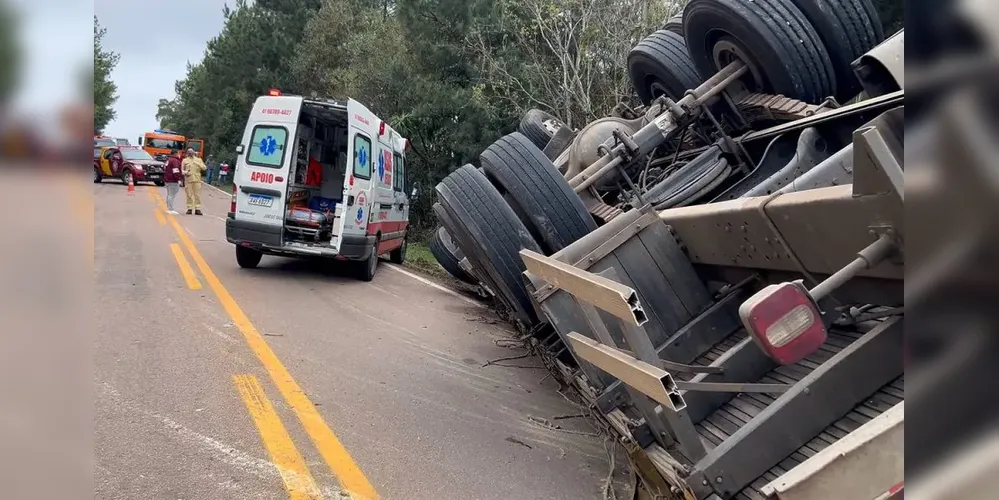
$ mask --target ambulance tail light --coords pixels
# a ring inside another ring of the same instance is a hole
[[[230,210],[231,214],[236,212],[237,192],[237,188],[235,184],[233,186],[233,190],[231,200]]]
[[[268,93],[271,96],[281,96],[281,91],[278,89],[270,89]]]
[[[794,364],[817,350],[827,340],[827,331],[816,302],[800,282],[787,282],[768,286],[752,296],[739,307],[739,314],[744,326],[762,350],[779,364],[784,365]]]
[[[385,133],[385,123],[384,121],[380,121],[379,126],[379,136],[384,135]]]

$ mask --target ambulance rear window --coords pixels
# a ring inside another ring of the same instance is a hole
[[[353,173],[356,177],[367,180],[371,178],[371,158],[372,152],[371,141],[365,136],[361,134],[356,134],[354,140],[354,166]]]
[[[249,150],[247,156],[247,163],[258,166],[277,168],[281,168],[285,154],[288,132],[284,127],[268,125],[256,125],[253,130]]]

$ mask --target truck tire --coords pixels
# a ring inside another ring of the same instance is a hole
[[[512,320],[524,331],[538,322],[532,300],[526,289],[522,273],[526,270],[519,253],[524,248],[540,253],[541,249],[521,222],[486,177],[471,165],[465,165],[450,174],[435,187],[439,201],[454,223],[455,236],[462,250],[483,274],[487,285],[491,285],[498,298],[509,308]]]
[[[667,19],[667,20],[663,25],[661,29],[667,31],[683,36],[682,19],[682,15],[677,15]]]
[[[95,165],[94,170],[94,183],[97,184],[101,183],[103,178],[102,175],[99,170]]]
[[[457,239],[451,234],[454,229],[454,223],[440,203],[434,203],[432,209],[440,225],[439,231],[435,231],[434,236],[431,240],[431,250],[438,262],[455,278],[472,285],[478,285],[480,281],[479,277],[469,273],[460,264],[461,260],[466,258],[464,251],[460,248]],[[435,245],[438,250],[434,251]]]
[[[524,135],[514,132],[503,137],[488,147],[480,156],[484,172],[488,178],[508,199],[512,208],[547,255],[553,254],[595,229],[596,225],[578,196],[548,158]]]
[[[261,260],[262,256],[262,253],[256,250],[246,247],[236,245],[235,250],[237,263],[241,268],[252,269],[256,268]]]
[[[680,100],[686,91],[697,87],[701,82],[698,71],[687,51],[686,43],[681,35],[666,29],[662,29],[651,34],[634,47],[629,54],[627,62],[629,73],[633,88],[644,104],[648,105],[657,97],[665,95],[674,100]]]
[[[429,248],[435,259],[451,276],[463,282],[470,284],[476,284],[476,281],[463,270],[459,265],[459,260],[457,256],[449,250],[445,240],[449,240],[452,238],[445,227],[439,227],[434,233],[429,242]]]
[[[793,0],[794,4],[798,7],[815,30],[828,52],[836,78],[837,86],[837,97],[842,103],[852,98],[861,91],[861,86],[850,64],[883,40],[883,31],[879,17],[870,0]]]
[[[560,128],[568,127],[564,123],[553,115],[538,109],[532,109],[526,112],[518,126],[518,131],[525,136],[540,149],[544,149]]]
[[[751,69],[743,79],[750,91],[780,94],[815,104],[836,93],[836,78],[829,54],[815,30],[793,0],[758,0],[751,2],[740,0],[690,0],[683,13],[684,36],[690,56],[703,79],[707,79],[733,60],[742,60]]]

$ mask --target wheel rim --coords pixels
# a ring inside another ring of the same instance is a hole
[[[653,76],[648,84],[650,93],[653,101],[663,96],[669,96],[669,91],[663,83],[659,80]]]
[[[95,167],[94,172],[94,180],[96,181],[100,179],[100,175],[97,169]]]
[[[749,92],[763,92],[768,88],[767,81],[759,69],[759,66],[753,58],[740,46],[736,40],[726,35],[724,35],[716,40],[712,47],[712,55],[716,70],[720,70],[732,62],[739,61],[743,62],[747,67],[748,71],[740,80]]]
[[[556,134],[561,127],[559,123],[556,119],[552,118],[542,122],[542,126],[553,136]]]
[[[125,172],[123,175],[123,181],[126,185],[133,182],[132,175],[130,172]]]

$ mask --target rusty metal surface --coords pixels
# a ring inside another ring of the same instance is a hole
[[[597,221],[605,224],[624,213],[621,209],[608,205],[596,198],[591,196],[581,196],[585,207],[588,211]]]
[[[780,95],[754,93],[749,94],[738,102],[737,107],[740,113],[749,121],[769,120],[784,121],[795,120],[807,117],[828,109]]]
[[[672,227],[677,237],[686,247],[688,256],[693,263],[788,271],[800,271],[794,260],[785,252],[776,234],[771,229],[765,218],[770,219],[808,272],[818,274],[832,274],[855,258],[856,252],[873,242],[877,237],[869,233],[873,227],[894,226],[898,232],[903,232],[904,208],[899,199],[887,194],[854,197],[852,186],[848,185],[784,194],[772,200],[767,197],[748,198],[712,204],[672,209],[661,212],[660,217]],[[893,262],[884,262],[874,268],[861,272],[860,276],[903,280],[904,265]]]

